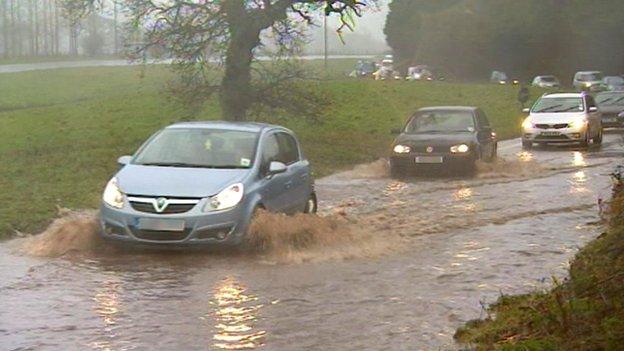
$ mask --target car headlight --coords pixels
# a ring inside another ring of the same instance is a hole
[[[108,183],[104,191],[103,196],[103,201],[107,204],[115,208],[119,209],[123,207],[124,199],[123,193],[120,189],[116,178],[112,178]]]
[[[461,144],[459,145],[455,145],[450,147],[450,151],[453,153],[465,153],[469,151],[469,146],[465,144]]]
[[[569,124],[570,128],[577,130],[582,130],[587,127],[588,121],[585,117],[580,117],[582,118],[579,118],[572,120],[573,121]]]
[[[499,84],[504,85],[507,83],[505,80],[501,80],[500,79]]]
[[[393,151],[398,154],[403,154],[412,152],[411,151],[411,147],[399,144],[394,147]]]
[[[204,208],[205,212],[213,211],[217,211],[229,209],[239,204],[243,198],[244,188],[243,184],[239,183],[230,186],[220,192],[216,195],[208,199],[208,201]]]
[[[533,128],[533,124],[530,117],[528,117],[523,121],[522,126],[522,128],[525,130]]]

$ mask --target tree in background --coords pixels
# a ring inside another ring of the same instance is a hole
[[[297,51],[302,35],[302,22],[311,23],[316,13],[324,10],[326,15],[336,14],[341,17],[344,28],[350,26],[352,16],[359,16],[366,5],[375,1],[351,0],[237,0],[156,2],[149,0],[129,0],[127,3],[135,25],[145,31],[144,35],[145,43],[140,49],[145,51],[154,46],[163,47],[171,54],[179,68],[193,85],[188,91],[195,96],[205,97],[214,92],[219,92],[224,118],[230,120],[244,120],[250,107],[268,92],[275,89],[283,79],[299,78],[298,71],[285,72],[281,67],[276,67],[266,75],[269,79],[267,84],[262,84],[262,88],[254,86],[265,74],[255,74],[256,80],[252,81],[252,64],[256,53],[262,46],[262,36],[271,37],[277,48],[279,57]],[[208,71],[214,63],[214,58],[220,59],[224,66],[224,73],[218,84],[212,83]]]
[[[577,70],[597,69],[618,74],[624,72],[624,43],[621,39],[624,33],[619,14],[624,10],[624,2],[616,0],[590,1],[584,0],[457,0],[444,3],[430,0],[394,0],[391,4],[386,29],[387,40],[399,59],[410,64],[428,64],[436,66],[456,77],[472,79],[483,79],[493,70],[501,70],[524,79],[540,74],[556,74],[562,77],[569,77]]]

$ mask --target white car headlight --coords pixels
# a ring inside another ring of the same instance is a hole
[[[399,144],[400,145],[396,145],[393,150],[394,152],[399,154],[403,154],[411,152],[411,148],[408,146],[403,145]]]
[[[584,117],[580,117],[582,118],[578,118],[571,121],[569,125],[570,127],[571,128],[579,131],[585,129],[588,123],[588,120]]]
[[[123,207],[124,201],[124,196],[118,185],[117,178],[112,178],[108,183],[104,191],[103,196],[103,201],[107,204],[115,208],[119,209]]]
[[[526,130],[529,129],[533,128],[533,124],[531,119],[532,118],[528,117],[523,121],[522,126],[522,128]]]
[[[469,151],[469,146],[465,144],[461,144],[459,145],[451,146],[450,151],[453,153],[465,153]]]
[[[239,204],[243,198],[244,188],[243,184],[238,183],[230,186],[226,188],[216,195],[210,198],[204,208],[205,212],[213,211],[217,211],[229,209]]]

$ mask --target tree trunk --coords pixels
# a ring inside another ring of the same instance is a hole
[[[253,58],[253,50],[259,43],[259,31],[250,31],[247,33],[238,32],[232,36],[226,55],[226,67],[225,74],[222,80],[220,95],[223,114],[226,120],[238,121],[242,121],[246,119],[246,114],[253,101],[253,97],[251,83],[251,65]]]
[[[9,57],[9,22],[7,14],[8,12],[8,0],[1,0],[2,20],[2,27],[3,31],[2,35],[3,41],[3,54],[4,58]]]

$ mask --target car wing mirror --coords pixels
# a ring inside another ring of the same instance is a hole
[[[132,158],[132,156],[129,156],[125,155],[127,156],[122,156],[118,158],[117,162],[120,166],[124,166],[127,165],[131,162]]]
[[[401,134],[402,130],[398,128],[393,128],[395,129],[391,129],[391,134],[396,135]]]
[[[598,108],[594,106],[590,107],[589,108],[589,112],[598,112]]]
[[[530,109],[528,108],[523,108],[522,112],[524,113],[528,113],[526,114],[530,113]]]
[[[286,172],[287,170],[287,165],[281,162],[277,161],[272,161],[269,166],[268,175],[270,176]]]
[[[619,118],[624,118],[624,110],[622,113],[621,111],[618,115]]]

